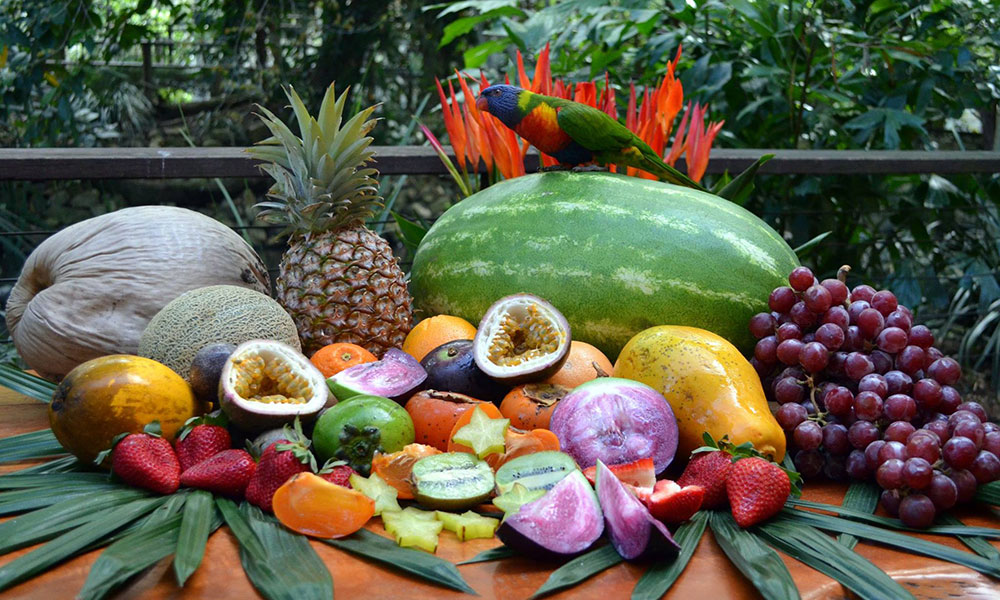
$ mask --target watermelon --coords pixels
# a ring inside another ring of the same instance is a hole
[[[747,321],[754,313],[768,310],[767,299],[773,288],[787,283],[787,274],[799,264],[794,252],[772,228],[744,208],[714,195],[664,183],[609,173],[548,172],[520,177],[495,184],[451,207],[436,221],[420,243],[411,269],[411,291],[416,307],[426,315],[455,314],[476,324],[495,299],[527,291],[551,302],[569,320],[573,339],[589,342],[613,359],[632,335],[654,325],[685,325],[708,329],[747,351],[753,347]]]

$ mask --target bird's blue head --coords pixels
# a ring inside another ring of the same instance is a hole
[[[515,86],[504,84],[498,84],[487,87],[481,91],[476,103],[477,108],[482,111],[486,111],[499,119],[508,127],[512,128],[516,126],[523,116],[518,108],[519,97],[523,90]]]

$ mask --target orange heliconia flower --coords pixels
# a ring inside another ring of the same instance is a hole
[[[675,59],[667,63],[667,71],[659,85],[643,90],[641,105],[634,82],[630,84],[628,102],[624,117],[625,126],[644,141],[672,167],[682,155],[686,156],[689,177],[700,182],[706,170],[712,145],[724,121],[704,123],[709,107],[689,102],[675,133],[672,126],[684,107],[682,83],[675,76],[675,70],[682,54],[679,47]],[[530,145],[492,115],[478,111],[475,105],[475,97],[465,77],[456,70],[464,101],[459,103],[449,80],[447,96],[440,82],[436,81],[445,127],[454,149],[457,163],[464,174],[477,169],[481,159],[491,177],[497,169],[505,180],[525,174],[524,159]],[[552,79],[549,56],[550,49],[547,44],[538,56],[533,78],[528,78],[521,53],[517,52],[517,76],[519,87],[533,92],[577,101],[599,109],[615,119],[619,118],[614,88],[611,84],[609,74],[605,72],[604,85],[600,90],[595,82],[569,83]],[[655,180],[653,175],[628,166],[627,174]],[[437,151],[442,152],[440,143],[426,127],[421,128]],[[542,166],[550,166],[558,163],[552,156],[541,154]],[[481,90],[490,84],[482,74],[478,83]],[[672,132],[674,137],[669,153],[665,152]]]

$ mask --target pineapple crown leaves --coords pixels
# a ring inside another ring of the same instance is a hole
[[[327,89],[317,117],[312,117],[292,86],[285,89],[298,125],[300,135],[296,136],[285,123],[267,109],[258,105],[259,117],[273,135],[247,150],[252,156],[265,162],[259,167],[276,181],[267,194],[276,201],[257,203],[260,218],[266,222],[287,224],[289,231],[321,232],[359,224],[372,215],[381,204],[378,194],[377,170],[366,165],[372,161],[375,153],[369,146],[374,139],[368,136],[378,120],[370,118],[378,105],[365,108],[343,123],[343,114],[349,89],[336,98],[333,84]]]
[[[753,444],[748,441],[736,446],[728,440],[728,436],[724,435],[718,442],[707,432],[703,432],[702,438],[705,445],[697,448],[692,451],[691,455],[707,452],[720,451],[730,454],[734,463],[740,459],[754,457],[773,462],[772,457],[764,454],[754,448]],[[792,489],[792,494],[797,497],[802,494],[802,477],[794,468],[787,455],[782,463],[774,463],[785,472],[789,479]]]

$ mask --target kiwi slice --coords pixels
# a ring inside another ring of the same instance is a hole
[[[423,505],[434,509],[451,510],[469,508],[485,501],[490,497],[495,485],[493,471],[487,463],[471,454],[454,452],[434,455],[423,458],[415,463],[411,475],[415,499]]]
[[[504,494],[511,490],[515,483],[519,483],[529,490],[549,490],[572,471],[579,470],[575,461],[568,454],[557,451],[542,451],[518,457],[503,464],[497,471],[495,477],[498,494]]]

